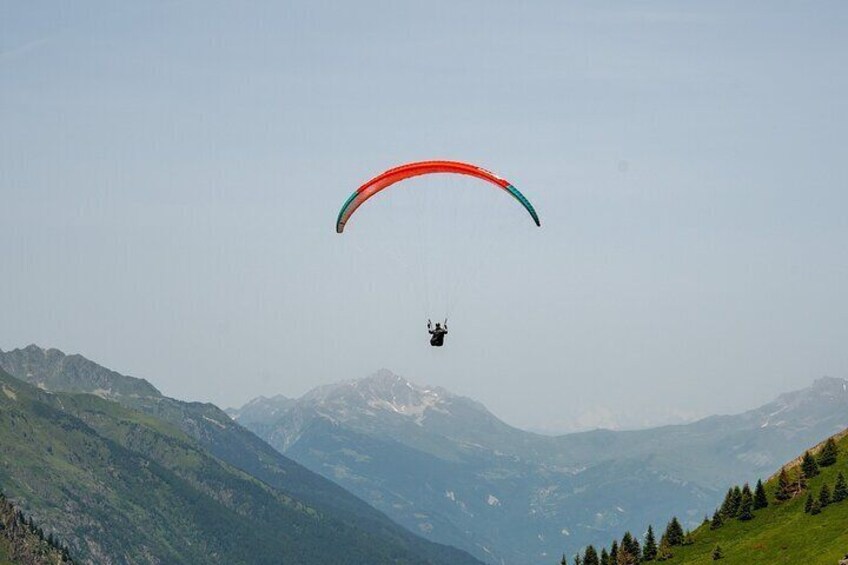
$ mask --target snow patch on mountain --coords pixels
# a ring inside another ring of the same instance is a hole
[[[393,394],[391,398],[372,398],[368,400],[368,405],[373,408],[387,410],[405,416],[413,417],[415,421],[418,425],[423,425],[426,410],[431,408],[446,412],[438,406],[439,402],[439,398],[437,394],[427,391],[418,392],[412,389],[414,393],[411,398],[399,398]],[[408,381],[406,384],[412,387]]]
[[[321,386],[303,396],[299,402],[313,406],[316,412],[339,421],[346,421],[364,415],[374,418],[386,413],[409,418],[420,426],[424,425],[428,412],[435,411],[449,415],[450,394],[443,390],[435,387],[420,387],[384,369],[365,379],[345,381],[341,383]]]

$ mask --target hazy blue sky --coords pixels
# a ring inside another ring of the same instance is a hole
[[[235,406],[259,394],[297,395],[318,384],[365,375],[381,367],[474,397],[511,423],[523,426],[553,426],[614,420],[632,425],[650,419],[744,409],[824,375],[848,376],[848,142],[848,3],[844,2],[276,2],[19,2],[0,0],[0,204],[3,254],[0,269],[0,349],[35,343],[85,355],[122,372],[147,378],[169,395]],[[332,230],[338,207],[360,182],[398,162],[437,157],[469,160],[495,170],[519,186],[539,210],[544,225],[539,231],[504,194],[429,181],[423,191],[396,191],[355,217],[343,237]],[[449,346],[433,351],[421,324],[428,311],[415,269],[430,265],[466,282],[452,297]],[[406,226],[439,233],[425,240],[446,252],[436,263],[406,265],[391,258],[420,242]]]

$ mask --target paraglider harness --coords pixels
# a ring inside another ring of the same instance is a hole
[[[437,322],[434,329],[432,326],[432,322],[428,319],[428,331],[431,336],[430,343],[431,346],[440,347],[444,345],[444,336],[448,333],[447,322],[447,317],[444,322],[444,328]]]

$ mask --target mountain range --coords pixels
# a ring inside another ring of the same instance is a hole
[[[0,485],[14,502],[67,545],[82,562],[271,562],[287,554],[289,562],[417,563],[543,563],[591,543],[602,545],[626,529],[637,533],[675,513],[692,527],[717,505],[728,483],[768,476],[804,448],[848,426],[848,381],[828,377],[743,414],[710,417],[693,423],[635,431],[601,430],[551,437],[520,430],[501,421],[481,404],[438,387],[417,385],[384,369],[367,378],[318,387],[299,398],[259,398],[226,413],[213,405],[168,399],[147,381],[114,372],[78,355],[31,346],[0,354],[0,368],[14,376],[0,374]]]
[[[76,561],[101,564],[133,562],[166,563],[419,563],[446,564],[479,562],[465,552],[424,540],[401,527],[347,491],[285,457],[210,404],[183,402],[162,396],[150,383],[110,371],[80,356],[32,346],[0,354],[0,486],[15,505],[67,545]]]
[[[767,476],[799,451],[848,426],[848,381],[834,378],[820,378],[807,389],[785,394],[768,404],[742,414],[709,417],[693,423],[635,431],[595,431],[552,437],[526,432],[505,424],[479,403],[438,387],[420,386],[384,370],[368,378],[319,387],[297,399],[280,397],[256,399],[228,414],[287,456],[337,482],[408,528],[435,541],[461,547],[487,562],[518,564],[548,562],[565,548],[606,543],[622,530],[643,531],[648,524],[678,513],[691,527],[700,523],[705,513],[712,512],[727,483]]]

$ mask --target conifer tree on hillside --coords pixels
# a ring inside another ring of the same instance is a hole
[[[668,523],[664,536],[671,546],[678,546],[683,544],[684,538],[684,531],[676,516]]]
[[[563,552],[562,558],[560,562],[560,565],[568,565],[568,562],[565,554]]]
[[[658,548],[657,561],[664,561],[673,557],[673,553],[671,545],[668,540],[667,536],[663,535],[661,538],[660,543]]]
[[[804,509],[805,513],[810,513],[814,500],[813,502],[813,497],[811,493],[808,493],[808,495],[805,502]]]
[[[651,525],[649,525],[644,543],[643,556],[642,555],[643,561],[653,561],[657,555],[657,546],[654,533]]]
[[[732,508],[733,490],[731,487],[726,494],[722,503],[720,510],[721,514],[725,517],[731,517]]]
[[[731,505],[732,495],[732,488],[729,488],[723,500],[719,510],[721,514],[725,517],[729,517]]]
[[[639,542],[635,539],[629,531],[624,534],[620,547],[619,545],[618,565],[634,565],[641,561],[641,550]]]
[[[610,550],[609,557],[609,561],[610,565],[619,565],[617,560],[619,547],[617,540],[613,540]]]
[[[600,565],[599,557],[595,548],[590,544],[586,549],[584,554],[583,561],[583,565]]]
[[[823,484],[820,490],[818,500],[821,507],[824,508],[830,504],[831,500],[831,495],[830,490],[827,484]]]
[[[723,552],[720,546],[720,545],[717,544],[714,548],[712,552],[712,560],[716,561],[717,560],[721,559],[724,557]]]
[[[617,560],[617,565],[636,565],[640,562],[638,556],[634,555],[628,547],[623,543],[618,547]]]
[[[610,565],[610,558],[606,548],[602,548],[600,556],[600,565]]]
[[[801,466],[803,476],[807,479],[813,478],[819,474],[819,468],[818,464],[814,458],[809,451],[806,451],[803,456]]]
[[[844,500],[848,499],[848,484],[842,472],[840,472],[837,477],[836,482],[834,487],[833,498],[834,503],[842,502]]]
[[[723,522],[721,514],[719,510],[716,510],[710,523],[710,529],[715,530],[719,528],[723,525]]]
[[[742,493],[742,497],[740,505],[740,509],[738,519],[742,521],[747,521],[754,518],[753,511],[753,506],[754,500],[749,487],[746,483]]]
[[[754,509],[757,510],[765,508],[768,506],[768,499],[766,493],[762,480],[758,480],[755,488],[754,499]]]
[[[792,485],[791,492],[794,497],[794,494],[799,493],[807,489],[807,478],[801,470],[798,474],[797,481]]]
[[[734,517],[738,517],[740,511],[742,499],[742,492],[738,485],[733,488],[732,492],[731,501],[730,516]]]
[[[817,462],[819,466],[824,467],[830,466],[836,463],[838,456],[838,447],[834,439],[831,437],[826,442],[819,454]]]
[[[792,495],[791,492],[791,484],[785,467],[782,467],[778,479],[778,488],[774,498],[779,501],[785,501],[790,499]]]
[[[820,504],[818,500],[813,500],[810,510],[810,515],[815,515],[820,514],[822,509]]]
[[[574,556],[574,565],[582,565],[582,561],[580,556],[579,554]]]

